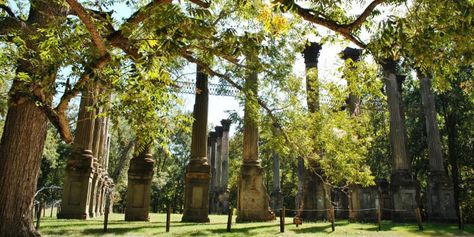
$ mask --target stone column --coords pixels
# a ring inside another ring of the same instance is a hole
[[[247,77],[245,82],[246,100],[245,98],[244,121],[243,144],[243,163],[241,167],[238,183],[237,212],[237,222],[262,221],[269,221],[275,218],[274,213],[270,210],[269,203],[269,197],[263,181],[264,175],[264,171],[260,163],[258,156],[258,105],[257,101],[258,89],[258,77],[257,73],[253,71]],[[246,58],[250,62],[257,62],[257,55]]]
[[[216,154],[215,161],[216,167],[215,165],[216,171],[216,182],[215,201],[215,212],[218,214],[222,214],[224,210],[223,208],[222,187],[222,145],[223,127],[221,126],[217,126],[215,127],[216,135]]]
[[[134,157],[130,161],[130,166],[128,172],[127,198],[126,202],[125,221],[149,221],[149,215],[151,184],[154,172],[154,161],[151,154],[151,144],[145,144],[141,141],[137,141],[137,149],[144,149],[141,151],[136,151]]]
[[[349,185],[349,195],[348,206],[343,206],[342,209],[349,209],[348,217],[350,221],[355,221],[359,220],[359,213],[360,213],[357,209],[361,209],[361,200],[360,195],[362,186],[358,185]],[[355,94],[352,91],[347,98],[346,102],[349,110],[349,114],[352,116],[358,116],[360,113],[360,98]],[[342,52],[341,58],[344,60],[348,60],[349,59],[353,62],[358,62],[362,53],[362,50],[348,47],[346,47]],[[353,66],[350,66],[350,70],[354,70]],[[348,81],[349,86],[353,82]],[[344,195],[340,195],[340,197],[348,197]],[[343,199],[341,203],[344,203]]]
[[[303,173],[298,176],[303,177],[303,181],[298,184],[303,186],[298,189],[301,190],[300,202],[298,206],[301,211],[298,216],[308,220],[317,220],[326,219],[326,211],[305,211],[314,209],[323,210],[329,208],[330,203],[329,202],[328,188],[321,179],[322,171],[314,161],[302,160],[303,163],[310,162],[306,166],[302,166],[305,164],[298,165],[304,167],[303,169],[298,169],[299,172],[303,171]],[[307,103],[309,113],[314,113],[318,111],[320,107],[319,100],[319,92],[318,69],[317,67],[319,54],[322,47],[319,43],[312,42],[303,50],[303,55],[305,60],[306,74],[306,81]],[[315,150],[319,150],[316,147]]]
[[[101,202],[101,198],[104,184],[104,178],[105,178],[103,174],[103,170],[102,170],[99,181],[98,180],[97,191],[96,199],[97,199],[94,209],[94,213],[96,213],[96,216],[101,216],[102,214],[100,211]]]
[[[208,214],[209,212],[209,195],[210,173],[210,167],[208,163],[206,155],[207,145],[207,141],[206,137],[207,133],[208,105],[208,99],[209,95],[208,86],[208,76],[203,72],[201,67],[197,65],[196,90],[196,94],[193,115],[194,121],[192,131],[191,160],[186,169],[185,186],[185,190],[184,211],[182,219],[183,222],[209,222]]]
[[[95,102],[93,89],[89,87],[82,92],[80,107],[74,141],[71,156],[68,160],[66,167],[65,178],[62,197],[61,208],[57,218],[70,219],[87,219],[89,216],[89,203],[90,199],[95,158],[92,152],[92,145],[93,139],[95,110],[88,108],[94,105]]]
[[[102,126],[102,122],[103,118],[95,118],[94,132],[93,145],[92,144],[94,158],[96,158],[93,167],[94,167],[93,172],[92,184],[90,194],[89,216],[92,218],[97,216],[97,213],[95,212],[98,199],[97,200],[98,194],[97,196],[98,190],[98,184],[101,174],[102,167],[100,158],[99,153],[101,140],[102,138],[101,134]],[[97,109],[95,113],[99,114],[101,113],[101,109]]]
[[[228,119],[224,119],[220,121],[223,128],[222,140],[221,145],[221,156],[222,160],[221,173],[221,188],[222,192],[221,194],[223,209],[223,213],[227,213],[227,211],[229,207],[229,200],[228,202],[229,194],[228,190],[229,168],[229,134],[231,122],[232,121]]]
[[[273,170],[273,189],[271,195],[271,204],[272,208],[275,213],[282,207],[283,202],[283,198],[281,190],[280,165],[280,157],[277,151],[276,150],[272,150]],[[272,131],[274,136],[279,136],[279,132],[278,127],[274,126],[272,127],[273,131]]]
[[[384,79],[390,118],[390,139],[393,162],[391,180],[391,192],[394,211],[392,213],[392,220],[396,221],[405,220],[413,220],[415,217],[413,210],[417,207],[416,202],[416,189],[411,174],[411,163],[406,151],[406,140],[405,142],[406,133],[405,126],[400,111],[400,106],[401,96],[398,90],[398,87],[396,73],[396,62],[392,60],[388,60],[382,65],[383,67]]]
[[[427,139],[429,155],[429,169],[427,197],[428,217],[430,220],[453,221],[457,219],[455,210],[454,199],[454,192],[452,184],[445,171],[443,160],[438,124],[437,120],[434,94],[431,88],[432,87],[431,78],[418,72],[418,77],[420,81],[420,86],[423,108],[425,116],[425,120],[427,135]]]
[[[350,114],[354,116],[356,116],[360,114],[360,98],[355,94],[351,92],[348,97],[347,100]],[[342,55],[341,58],[345,60],[350,59],[354,62],[358,62],[362,53],[362,50],[348,47],[347,47],[342,51]],[[350,69],[354,69],[352,66]],[[351,83],[350,81],[347,83]]]
[[[216,177],[216,183],[217,191],[220,192],[222,188],[222,145],[223,127],[221,126],[217,126],[215,127],[216,135],[216,155],[215,159]]]
[[[210,158],[211,180],[209,201],[210,205],[209,207],[210,209],[210,213],[216,213],[217,207],[217,199],[216,168],[216,143],[217,137],[216,132],[211,132],[209,133],[208,142],[208,149],[209,147],[208,157],[211,157]]]

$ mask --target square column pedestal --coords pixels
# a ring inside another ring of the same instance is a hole
[[[269,201],[270,200],[263,182],[264,171],[259,162],[251,163],[245,160],[242,166],[241,165],[240,176],[238,181],[237,214],[237,222],[247,222],[270,221],[275,219],[275,214],[270,210]]]
[[[57,216],[60,219],[87,219],[89,216],[89,203],[91,195],[92,181],[94,172],[93,167],[94,160],[91,150],[85,150],[81,152],[76,152],[72,154],[72,158],[67,161],[67,163],[61,207],[60,211]]]
[[[127,200],[126,204],[125,217],[125,221],[149,221],[150,193],[151,187],[151,183],[153,176],[153,170],[154,162],[152,158],[151,154],[145,154],[144,157],[139,157],[133,158],[130,162],[130,168],[128,172]]]
[[[391,190],[393,206],[392,217],[392,221],[412,221],[416,220],[415,210],[418,206],[416,200],[416,190],[414,182],[411,176],[409,171],[401,170],[394,173],[391,178]]]
[[[445,172],[439,171],[441,172],[431,172],[428,179],[427,202],[428,219],[432,221],[448,221],[446,222],[456,221],[457,219],[454,202],[454,193],[452,183],[444,173]]]
[[[203,222],[201,223],[209,222],[208,213],[209,215],[209,199],[210,171],[210,167],[207,161],[205,157],[201,159],[191,159],[191,161],[187,167],[185,179],[185,206],[183,215],[182,220],[184,222]]]

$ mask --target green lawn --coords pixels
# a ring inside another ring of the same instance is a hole
[[[474,225],[467,225],[465,232],[459,232],[456,225],[425,223],[425,231],[419,231],[415,223],[406,224],[386,222],[382,223],[382,231],[378,231],[376,224],[370,224],[349,223],[346,221],[337,221],[335,232],[331,232],[331,227],[330,223],[323,222],[317,223],[305,223],[301,226],[297,228],[292,224],[292,218],[286,218],[286,233],[279,233],[279,221],[277,220],[271,222],[261,223],[233,224],[231,233],[226,233],[226,216],[212,215],[210,217],[211,222],[207,224],[183,223],[180,222],[181,214],[172,214],[171,229],[169,233],[165,233],[165,214],[150,214],[151,222],[124,222],[124,214],[112,214],[109,218],[109,230],[106,235],[103,232],[103,216],[86,221],[74,220],[61,220],[47,217],[42,219],[40,232],[45,236],[162,236],[211,236],[215,235],[230,236],[306,236],[355,236],[359,237],[366,236],[456,236],[474,236]]]

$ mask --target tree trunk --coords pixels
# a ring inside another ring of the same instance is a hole
[[[457,138],[456,117],[453,113],[447,112],[445,115],[446,127],[448,135],[448,151],[449,161],[451,168],[451,176],[453,184],[454,198],[454,203],[456,214],[459,222],[460,220],[460,203],[459,199],[460,193],[460,188],[459,183],[460,185],[459,162],[459,157],[457,143]],[[445,106],[445,110],[449,110],[446,108]]]
[[[111,176],[111,177],[114,181],[114,182],[118,183],[120,178],[121,178],[123,172],[126,164],[128,163],[129,159],[130,158],[129,153],[135,142],[132,140],[123,148],[121,149],[120,156],[118,163],[114,170],[114,171]]]
[[[47,118],[43,112],[31,101],[26,98],[19,98],[16,103],[10,106],[6,119],[0,146],[0,187],[0,236],[40,236],[33,226],[32,217],[32,212],[34,196],[36,188],[43,148],[47,132]]]

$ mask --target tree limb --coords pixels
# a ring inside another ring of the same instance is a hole
[[[104,41],[91,17],[89,13],[87,13],[83,6],[75,0],[66,0],[71,7],[72,10],[74,11],[84,24],[88,30],[91,35],[92,40],[98,50],[100,57],[103,57],[108,52]]]
[[[304,8],[292,1],[280,0],[276,0],[281,4],[286,7],[295,9],[295,12],[307,21],[323,26],[331,30],[340,34],[358,46],[365,49],[367,45],[359,39],[353,34],[353,31],[361,26],[367,19],[373,11],[377,6],[386,0],[375,0],[369,4],[359,17],[351,23],[347,24],[342,24],[335,21],[331,20],[321,17],[315,12],[313,10]]]
[[[17,19],[17,17],[13,12],[10,7],[4,4],[0,4],[0,9],[4,10],[9,16],[15,19]]]
[[[374,0],[368,5],[362,13],[356,20],[351,23],[347,25],[347,28],[352,31],[353,30],[360,27],[367,19],[378,5],[379,5],[386,1],[384,0]]]
[[[205,2],[200,0],[188,0],[191,2],[203,8],[208,8],[210,7],[210,3],[209,2]]]

